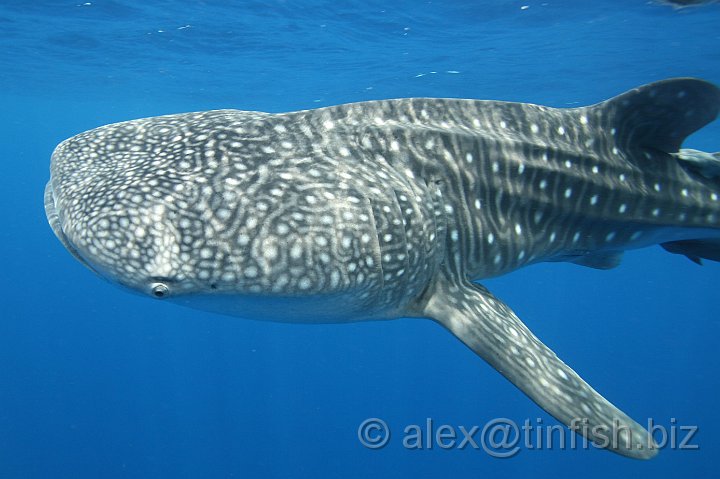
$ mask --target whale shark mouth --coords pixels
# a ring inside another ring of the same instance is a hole
[[[51,181],[48,181],[45,188],[44,199],[44,206],[47,219],[55,235],[61,242],[66,249],[81,263],[90,270],[101,276],[97,269],[87,262],[72,243],[64,232],[62,225],[62,220],[59,215],[56,206],[56,201],[53,187]]]

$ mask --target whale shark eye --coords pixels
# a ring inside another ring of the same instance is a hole
[[[161,283],[154,283],[151,288],[151,292],[154,297],[159,298],[163,298],[169,295],[169,289],[165,284]]]

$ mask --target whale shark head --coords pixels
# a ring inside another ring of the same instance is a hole
[[[293,320],[326,321],[356,310],[364,319],[389,304],[394,308],[417,292],[432,271],[422,259],[433,247],[434,226],[421,222],[433,208],[432,199],[418,197],[417,187],[397,194],[407,203],[401,211],[377,186],[361,192],[351,172],[342,171],[334,157],[311,160],[313,144],[298,134],[283,138],[291,127],[275,121],[269,125],[266,114],[228,110],[174,115],[108,125],[78,135],[61,143],[52,154],[51,179],[46,189],[46,213],[56,235],[73,255],[91,270],[110,281],[149,297],[173,300],[194,307],[234,315],[278,319],[278,300],[294,306]],[[380,245],[406,242],[415,233],[420,240],[416,252],[379,253]],[[383,286],[384,281],[406,275],[408,279]],[[388,226],[382,234],[377,231],[385,222]]]

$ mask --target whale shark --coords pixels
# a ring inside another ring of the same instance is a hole
[[[670,5],[677,10],[691,7],[695,7],[717,3],[718,0],[657,0],[657,3],[662,4]]]
[[[552,416],[600,447],[633,458],[648,459],[659,451],[650,433],[596,391],[527,328],[509,306],[478,282],[539,262],[563,261],[598,269],[617,267],[624,251],[659,244],[696,262],[720,259],[720,156],[681,146],[686,137],[715,119],[720,108],[720,90],[711,83],[690,77],[653,82],[592,106],[562,109],[531,104],[484,100],[417,98],[370,101],[288,113],[218,110],[168,115],[101,126],[63,141],[54,151],[44,198],[47,218],[56,236],[75,258],[98,275],[133,292],[156,299],[246,319],[307,323],[335,323],[422,317],[438,322]]]

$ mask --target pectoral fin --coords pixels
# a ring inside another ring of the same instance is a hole
[[[586,437],[599,446],[632,458],[647,459],[657,455],[657,446],[648,432],[641,426],[605,399],[584,381],[533,334],[508,307],[482,286],[466,281],[443,278],[436,282],[417,306],[419,313],[440,323],[508,379],[547,412],[572,429]]]

